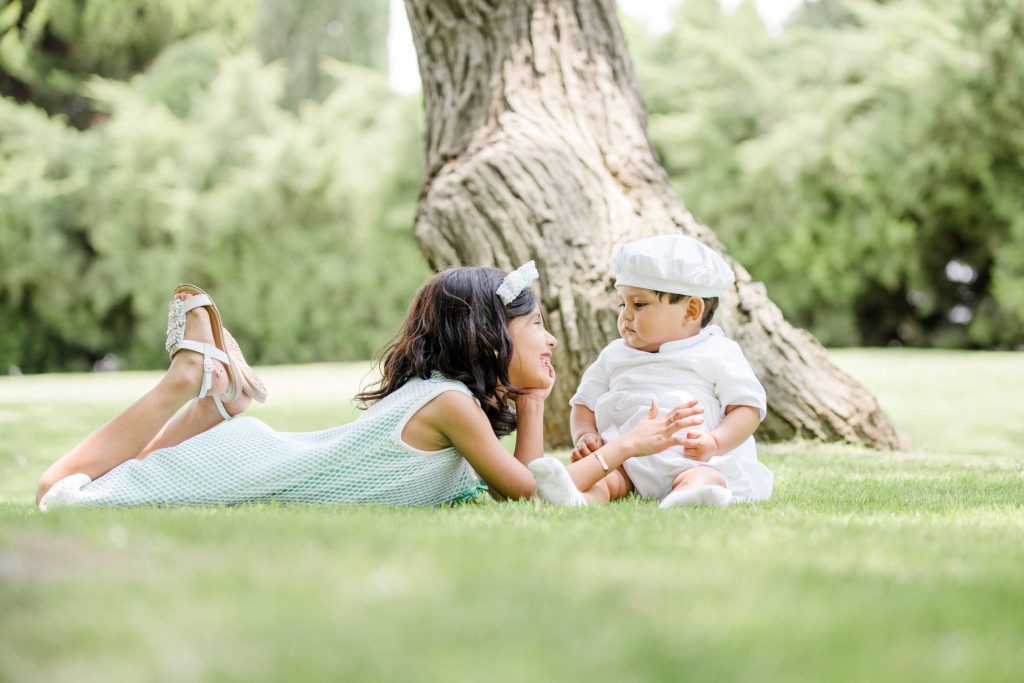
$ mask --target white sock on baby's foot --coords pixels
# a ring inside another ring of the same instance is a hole
[[[683,487],[671,492],[664,498],[659,506],[662,510],[674,507],[725,507],[732,500],[732,494],[730,490],[722,486],[716,485],[698,485]]]
[[[529,463],[528,468],[536,480],[538,493],[543,500],[553,504],[565,506],[581,506],[586,505],[586,500],[582,493],[576,487],[564,465],[555,458],[543,457]]]

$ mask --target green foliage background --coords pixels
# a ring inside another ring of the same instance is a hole
[[[673,32],[654,38],[634,29],[629,36],[650,115],[651,137],[677,189],[695,215],[715,229],[733,255],[768,286],[769,294],[793,323],[808,327],[828,345],[889,344],[1006,348],[1020,346],[1024,333],[1024,5],[1014,0],[924,0],[880,3],[820,0],[807,6],[777,37],[768,34],[749,3],[730,16],[720,12],[715,0],[686,0]]]
[[[419,102],[392,94],[381,71],[327,58],[319,63],[319,85],[329,81],[328,94],[318,99],[301,99],[285,60],[264,64],[254,50],[236,48],[233,21],[214,31],[199,31],[167,43],[146,69],[126,80],[93,76],[79,84],[96,121],[84,131],[65,124],[68,117],[7,97],[0,99],[0,325],[0,363],[32,371],[83,368],[110,351],[134,368],[160,365],[166,298],[180,280],[210,288],[225,314],[228,326],[257,362],[271,363],[367,357],[399,326],[411,295],[429,272],[410,234],[421,179]]]
[[[421,114],[418,99],[393,94],[385,83],[387,2],[332,0],[296,4],[283,0],[17,0],[0,6],[0,367],[36,371],[86,368],[109,352],[131,367],[159,367],[165,302],[174,283],[187,280],[211,289],[254,363],[366,358],[396,330],[412,294],[429,272],[410,235],[421,174]],[[652,140],[688,208],[712,227],[791,319],[831,345],[891,344],[999,348],[1020,347],[1024,329],[1024,5],[1010,0],[820,1],[808,6],[778,36],[767,33],[749,3],[724,15],[715,0],[686,0],[671,33],[653,36],[625,22],[647,109]]]

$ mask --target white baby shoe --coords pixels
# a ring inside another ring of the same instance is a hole
[[[674,507],[726,507],[732,499],[732,493],[727,488],[717,485],[698,485],[680,488],[670,493],[664,498],[659,506],[662,510]]]
[[[542,457],[529,463],[528,468],[536,480],[538,493],[543,500],[553,504],[565,506],[581,506],[586,505],[586,499],[575,485],[565,467],[559,460],[551,457]]]
[[[39,511],[45,512],[54,508],[68,506],[81,499],[81,489],[93,480],[85,473],[76,473],[63,478],[58,481],[43,495],[38,504]]]

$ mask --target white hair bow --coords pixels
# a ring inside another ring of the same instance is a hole
[[[533,260],[531,260],[506,276],[496,291],[496,293],[505,305],[507,305],[517,298],[539,275]]]

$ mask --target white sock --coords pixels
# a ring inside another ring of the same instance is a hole
[[[93,480],[85,473],[75,473],[58,480],[42,497],[38,504],[40,511],[46,512],[54,508],[69,506],[82,499],[79,491]]]
[[[727,488],[717,485],[699,485],[683,487],[673,491],[666,496],[658,506],[663,509],[680,506],[687,507],[723,507],[729,504],[732,498],[732,493]]]
[[[565,506],[581,506],[586,505],[586,499],[576,487],[564,465],[555,458],[543,457],[529,463],[528,468],[533,475],[537,483],[537,489],[541,498],[550,503]]]

